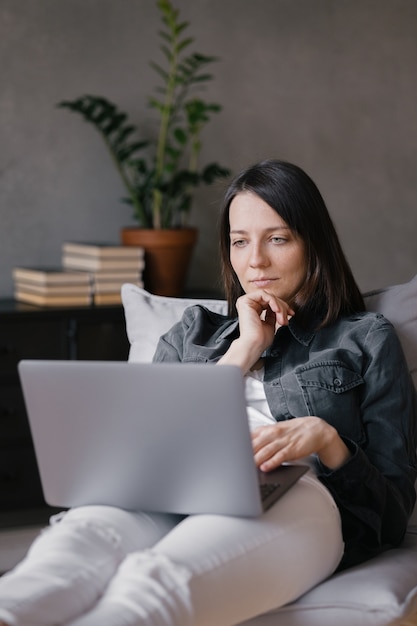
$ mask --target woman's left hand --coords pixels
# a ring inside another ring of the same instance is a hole
[[[263,471],[271,471],[283,463],[298,460],[313,454],[317,454],[321,462],[330,469],[336,469],[345,463],[350,456],[350,451],[337,433],[336,429],[320,418],[315,416],[305,416],[284,421],[271,425],[261,426],[255,429],[252,434],[252,442],[254,453],[255,463]]]

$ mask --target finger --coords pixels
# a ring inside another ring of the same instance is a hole
[[[257,466],[261,471],[266,472],[272,471],[276,469],[281,466],[283,461],[280,460],[280,455],[277,454],[266,461],[263,462],[259,464],[257,464]]]
[[[278,324],[282,326],[288,324],[289,318],[295,314],[292,308],[285,302],[277,298],[274,294],[269,294],[268,292],[264,292],[269,296],[268,298],[268,305],[272,312],[273,311],[275,315],[275,319]]]
[[[295,314],[294,313],[292,309],[288,307],[278,307],[278,309],[276,312],[276,322],[281,326],[283,326],[288,325],[290,317],[291,317]]]
[[[255,428],[251,433],[252,445],[254,452],[258,451],[266,445],[272,442],[274,438],[274,432],[277,428],[277,425],[270,426],[268,425],[262,425]]]
[[[252,433],[252,447],[254,455],[259,452],[260,448],[261,450],[263,445],[261,441],[261,440],[258,436],[254,436]]]
[[[256,465],[259,466],[273,457],[282,450],[282,445],[280,441],[276,438],[272,440],[268,441],[259,441],[259,443],[254,450],[254,457]]]
[[[288,325],[289,321],[289,317],[287,313],[283,311],[278,311],[275,316],[276,320],[276,324],[279,326],[284,326]]]
[[[258,468],[265,472],[273,470],[280,466],[285,462],[290,462],[295,460],[291,454],[288,448],[283,448],[278,450],[263,461],[255,461]]]

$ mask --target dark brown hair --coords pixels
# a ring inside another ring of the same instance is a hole
[[[250,167],[236,176],[227,189],[221,214],[220,229],[220,245],[223,281],[230,316],[236,316],[236,299],[244,293],[230,262],[230,232],[229,211],[231,202],[237,194],[248,191],[257,195],[279,214],[293,232],[303,240],[305,246],[307,261],[307,276],[305,282],[296,296],[295,303],[297,320],[303,325],[308,325],[314,322],[320,327],[328,325],[341,316],[365,310],[364,301],[342,249],[338,236],[323,199],[317,187],[310,177],[299,167],[287,162],[276,160],[266,160]]]

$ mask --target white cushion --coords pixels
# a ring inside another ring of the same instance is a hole
[[[244,622],[238,626],[391,626],[405,624],[404,617],[417,612],[417,535],[407,534],[405,540],[399,548],[390,550],[363,564],[346,570],[334,575],[308,592],[296,601],[272,612]]]
[[[184,310],[189,306],[196,304],[203,304],[213,311],[225,314],[227,313],[227,305],[224,300],[194,299],[167,297],[154,295],[132,284],[124,284],[121,291],[125,314],[127,333],[130,344],[129,361],[140,362],[151,362],[160,336],[168,330],[181,319]]]

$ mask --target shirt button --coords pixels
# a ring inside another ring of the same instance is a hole
[[[334,378],[334,381],[333,382],[336,387],[340,387],[342,384],[342,382],[340,378]]]

